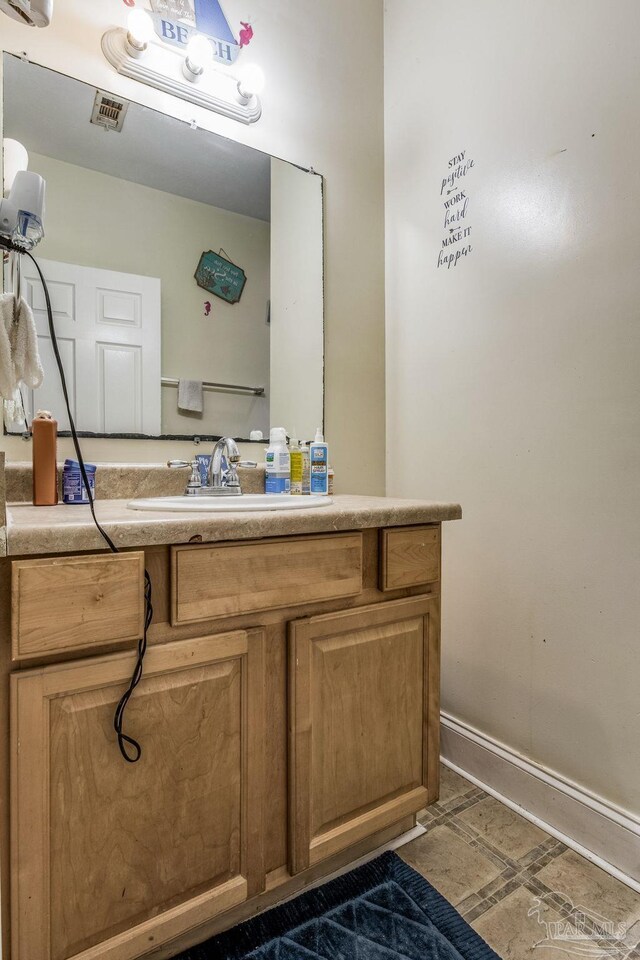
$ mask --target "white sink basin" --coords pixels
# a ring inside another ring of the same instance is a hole
[[[150,498],[133,500],[127,505],[129,509],[147,511],[206,512],[240,512],[268,510],[273,511],[296,510],[327,506],[332,503],[332,497],[315,495],[305,496],[298,496],[266,494],[244,494],[240,496],[175,496]]]

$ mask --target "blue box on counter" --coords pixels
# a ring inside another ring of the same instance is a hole
[[[198,465],[202,487],[207,485],[207,475],[209,466],[211,459],[211,454],[198,454],[194,457],[198,464]]]
[[[63,503],[68,504],[89,504],[89,498],[83,482],[79,462],[70,459],[66,459],[64,464],[62,489],[63,495]],[[95,482],[96,466],[85,462],[85,467],[90,489],[93,496],[95,493]]]

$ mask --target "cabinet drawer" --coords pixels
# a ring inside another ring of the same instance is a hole
[[[172,547],[172,624],[176,625],[356,595],[362,590],[362,536],[359,532],[294,538],[280,538],[255,542],[192,546]]]
[[[418,585],[440,580],[440,525],[415,526],[383,529],[381,534],[380,590],[387,591]]]
[[[137,639],[142,634],[144,613],[144,555],[141,551],[117,555],[82,556],[16,561],[12,562],[12,650],[14,660],[27,660],[52,654],[91,649],[98,646]]]

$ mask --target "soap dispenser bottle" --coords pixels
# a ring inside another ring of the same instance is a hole
[[[321,427],[317,427],[315,439],[310,447],[310,487],[312,495],[328,495],[328,445],[325,443]]]
[[[287,445],[285,428],[279,427],[272,427],[270,433],[270,442],[265,457],[266,472],[265,477],[265,494],[290,494],[290,455]]]

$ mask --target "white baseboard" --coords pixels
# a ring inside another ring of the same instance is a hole
[[[443,763],[640,893],[640,819],[553,772],[527,759],[506,746],[446,713],[441,713],[441,749]]]

